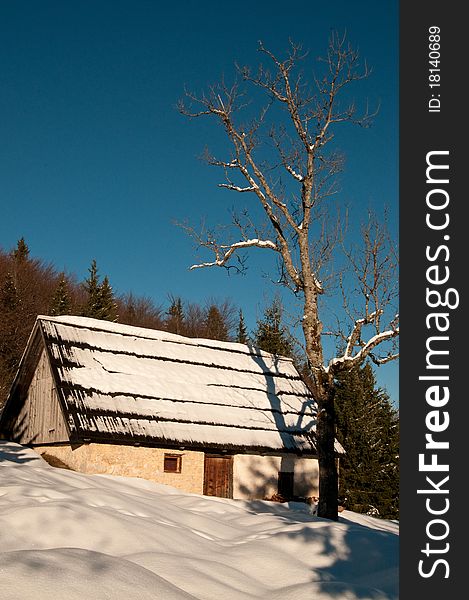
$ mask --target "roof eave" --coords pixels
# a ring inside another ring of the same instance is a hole
[[[311,447],[311,451],[307,447],[301,448],[275,448],[263,446],[250,446],[228,443],[221,445],[217,443],[178,440],[171,440],[163,438],[152,438],[142,435],[141,436],[115,433],[109,435],[100,433],[81,431],[73,434],[70,439],[74,444],[85,444],[94,443],[105,444],[176,448],[188,450],[203,451],[209,450],[234,454],[262,454],[271,455],[288,454],[303,455],[312,457],[316,457],[317,453],[315,448]]]

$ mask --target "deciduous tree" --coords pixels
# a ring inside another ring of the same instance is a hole
[[[137,297],[130,292],[123,295],[117,299],[119,322],[130,325],[147,328],[160,329],[164,329],[163,309],[154,303],[152,299],[148,297]]]
[[[367,127],[372,117],[365,108],[360,116],[348,89],[369,74],[367,66],[360,63],[359,55],[343,36],[332,34],[326,56],[318,64],[319,71],[308,81],[299,67],[307,57],[299,45],[292,44],[283,59],[260,43],[259,50],[269,66],[261,65],[255,73],[248,67],[237,67],[238,78],[232,86],[223,80],[201,96],[188,91],[180,106],[181,112],[190,117],[210,118],[222,125],[229,147],[225,156],[215,156],[207,150],[206,157],[210,164],[221,169],[225,177],[220,187],[240,194],[262,209],[265,221],[255,219],[256,211],[233,216],[234,237],[223,239],[214,231],[198,231],[186,224],[187,229],[212,256],[190,268],[195,269],[215,266],[239,270],[243,268],[243,252],[255,247],[276,254],[279,266],[279,282],[291,289],[302,301],[301,323],[310,382],[318,405],[317,425],[314,439],[319,459],[319,516],[338,519],[338,483],[334,452],[336,383],[339,374],[362,364],[368,356],[380,364],[398,358],[394,345],[399,333],[398,319],[394,310],[389,309],[396,297],[395,258],[385,230],[378,223],[365,225],[363,250],[347,252],[356,278],[354,287],[347,291],[347,278],[341,279],[346,321],[338,318],[339,328],[325,330],[319,300],[325,295],[324,267],[330,266],[341,238],[338,223],[330,218],[333,212],[328,202],[337,191],[336,176],[343,165],[333,137],[341,126],[355,124]],[[343,343],[343,351],[330,358],[325,358],[324,335],[333,333]],[[247,90],[252,91],[261,108],[253,117],[256,104],[248,102]]]
[[[38,314],[47,314],[50,304],[51,296],[57,283],[57,275],[54,269],[40,260],[30,257],[30,251],[25,241],[22,237],[17,243],[16,248],[9,252],[3,252],[0,248],[0,407],[6,398],[10,386],[16,371],[34,322]]]

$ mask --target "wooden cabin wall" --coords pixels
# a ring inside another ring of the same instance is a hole
[[[43,349],[33,376],[24,399],[19,400],[23,401],[20,411],[15,420],[12,430],[12,439],[23,444],[40,444],[56,442],[66,442],[69,438],[64,418],[60,407],[54,382],[45,350]]]

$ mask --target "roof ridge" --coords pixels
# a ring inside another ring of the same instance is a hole
[[[293,362],[292,358],[281,355],[276,355],[262,350],[256,346],[237,342],[229,342],[207,339],[209,338],[192,338],[156,329],[146,328],[118,323],[85,317],[68,315],[56,317],[47,315],[37,315],[37,321],[48,321],[68,326],[123,335],[123,336],[136,337],[143,339],[150,339],[178,344],[218,350],[223,350],[253,356],[268,357],[277,356],[280,360],[288,362]],[[145,332],[147,336],[140,332]]]

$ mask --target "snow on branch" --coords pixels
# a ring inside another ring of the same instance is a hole
[[[348,338],[345,352],[344,356],[351,356],[354,348],[358,345],[360,345],[360,339],[362,328],[366,325],[371,324],[377,320],[383,313],[383,310],[378,310],[371,313],[365,317],[355,321],[355,324],[351,334]]]
[[[302,182],[304,181],[304,177],[300,174],[295,171],[289,164],[285,164],[285,167],[286,169],[297,181]]]
[[[233,184],[225,184],[221,183],[223,184],[218,184],[218,187],[225,188],[234,191],[241,192],[254,192],[258,190],[258,187],[256,186],[243,187],[237,186]]]
[[[218,248],[212,247],[216,257],[215,261],[191,265],[190,270],[201,268],[216,266],[225,266],[233,254],[238,250],[244,248],[255,247],[271,249],[278,252],[279,250],[276,244],[269,240],[251,239],[243,241],[240,241],[230,245],[223,245]]]
[[[335,372],[345,369],[349,369],[360,364],[369,356],[372,361],[376,364],[384,364],[398,358],[399,354],[394,354],[390,353],[386,356],[382,358],[376,357],[372,354],[372,350],[384,342],[391,340],[399,335],[399,327],[397,324],[397,315],[391,324],[391,329],[378,333],[373,336],[366,342],[359,341],[360,333],[363,326],[372,323],[373,319],[377,317],[377,314],[372,313],[369,317],[357,320],[353,331],[348,340],[347,348],[342,356],[331,359],[325,370],[326,373]],[[361,346],[360,350],[354,355],[352,355],[353,349],[357,344]]]

